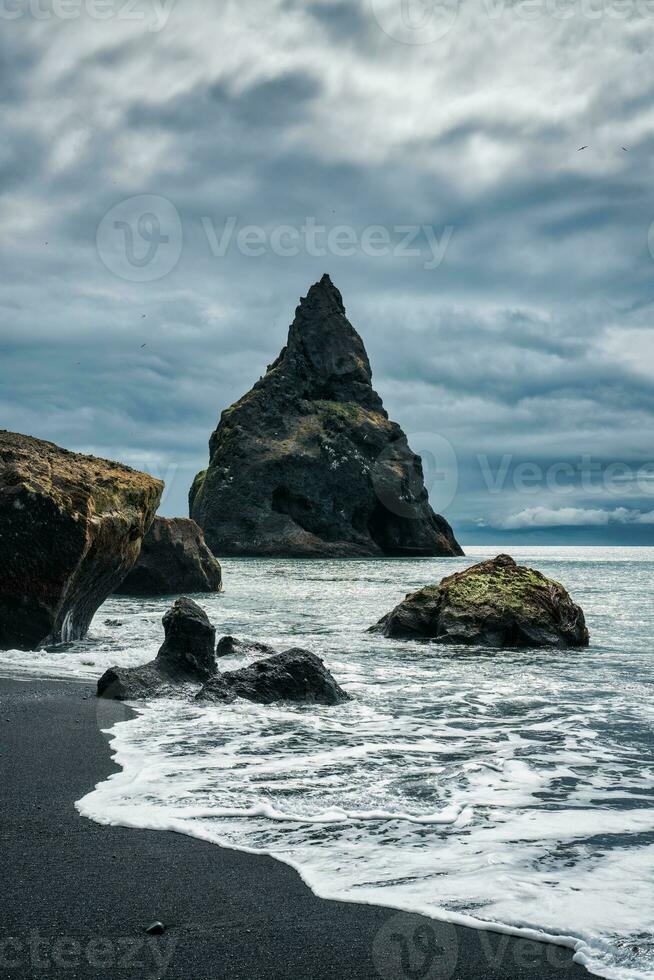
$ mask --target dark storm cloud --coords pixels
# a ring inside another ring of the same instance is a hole
[[[328,31],[331,36],[339,42],[360,41],[368,36],[371,32],[370,18],[366,17],[360,7],[350,2],[337,0],[337,2],[314,2],[307,4],[307,9],[319,24]]]
[[[0,146],[3,283],[0,287],[1,424],[167,474],[170,490],[164,510],[183,514],[190,476],[206,463],[207,440],[222,410],[251,386],[281,348],[298,299],[323,272],[330,271],[369,350],[377,387],[420,451],[425,432],[451,441],[460,465],[459,493],[444,509],[462,528],[540,529],[565,504],[575,519],[615,527],[595,511],[647,513],[647,496],[633,492],[603,501],[576,484],[562,502],[545,484],[527,500],[510,480],[501,497],[488,491],[479,455],[547,466],[590,453],[603,466],[619,460],[632,465],[648,458],[654,393],[650,323],[654,289],[654,265],[647,245],[652,218],[648,163],[654,144],[645,122],[650,100],[632,84],[633,38],[618,24],[613,37],[621,55],[583,64],[584,107],[559,84],[558,66],[576,47],[563,29],[540,43],[540,61],[551,60],[551,75],[525,83],[524,45],[490,34],[482,52],[474,32],[455,34],[446,59],[437,46],[418,49],[396,43],[378,28],[368,3],[277,4],[273,11],[251,2],[219,11],[194,2],[176,10],[160,34],[117,23],[3,25],[3,140]],[[300,230],[308,217],[323,226],[350,225],[359,243],[367,226],[381,225],[397,247],[400,225],[428,226],[438,238],[452,228],[441,264],[428,270],[429,241],[419,232],[420,255],[391,254],[313,255],[304,245],[294,257],[245,255],[233,241],[224,254],[214,255],[205,224],[219,236],[231,216],[239,229],[253,223],[269,234],[281,224]],[[175,204],[183,231],[183,247],[176,266],[163,278],[141,283],[117,278],[95,249],[97,226],[113,205],[139,194],[160,195]],[[592,143],[591,151],[577,155],[580,143]]]

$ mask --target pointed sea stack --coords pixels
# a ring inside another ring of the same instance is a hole
[[[362,340],[346,317],[340,293],[326,274],[300,303],[289,331],[287,344],[265,374],[246,395],[224,412],[211,438],[209,467],[196,477],[189,495],[190,514],[203,530],[209,547],[215,554],[311,557],[341,557],[397,555],[446,556],[463,554],[448,523],[430,508],[420,458],[411,451],[401,427],[389,419],[371,382],[371,368]]]

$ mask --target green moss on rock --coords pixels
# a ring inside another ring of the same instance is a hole
[[[529,568],[517,565],[509,555],[500,556],[445,578],[436,586],[428,586],[410,595],[372,628],[388,636],[427,639],[443,643],[457,643],[496,647],[522,647],[531,646],[578,647],[588,645],[589,637],[582,610],[572,600],[562,585]]]

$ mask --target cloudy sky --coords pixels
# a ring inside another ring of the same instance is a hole
[[[451,520],[461,540],[654,543],[653,365],[654,253],[654,3],[643,0],[428,0],[137,0],[0,0],[0,264],[0,425],[150,470],[168,482],[162,513],[186,515],[186,491],[195,472],[206,465],[208,439],[221,411],[249,388],[282,347],[297,300],[327,270],[341,290],[351,319],[368,345],[376,387],[423,457],[433,504]]]

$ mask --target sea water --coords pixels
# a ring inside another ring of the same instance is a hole
[[[79,811],[101,823],[178,830],[219,844],[268,853],[294,866],[320,896],[386,905],[513,932],[540,933],[577,949],[576,958],[599,976],[654,979],[654,649],[654,549],[511,548],[513,556],[563,583],[585,611],[592,638],[589,649],[495,651],[390,640],[364,631],[408,592],[502,550],[470,547],[466,558],[357,561],[225,560],[225,593],[196,597],[221,635],[229,633],[266,642],[280,649],[301,645],[319,654],[354,700],[339,707],[235,704],[211,706],[168,700],[139,705],[139,714],[111,729],[112,748],[122,769],[78,802]],[[161,617],[171,602],[112,597],[97,613],[87,640],[51,652],[0,654],[0,668],[4,673],[95,679],[111,664],[136,665],[153,658],[162,639]],[[221,660],[221,669],[236,668],[252,658]],[[105,729],[104,702],[98,701],[98,725]]]

